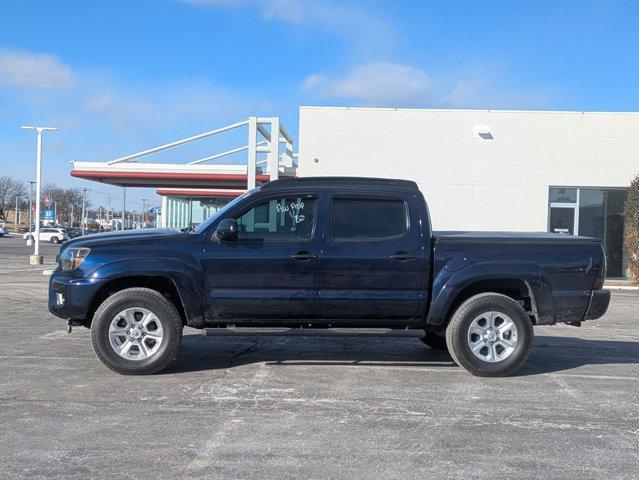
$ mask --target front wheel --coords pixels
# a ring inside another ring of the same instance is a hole
[[[180,346],[182,334],[182,323],[181,318],[174,305],[165,297],[157,291],[145,288],[130,288],[118,292],[107,298],[96,311],[91,326],[92,345],[98,358],[109,368],[121,374],[154,374],[166,368],[177,356]]]
[[[446,331],[446,341],[451,355],[457,364],[463,367],[475,376],[501,377],[513,375],[526,361],[530,352],[534,336],[532,324],[526,312],[520,304],[508,296],[495,293],[483,293],[466,300],[453,314]]]
[[[51,237],[50,242],[50,243],[54,244],[58,244],[59,242],[59,241],[58,237],[55,236]]]

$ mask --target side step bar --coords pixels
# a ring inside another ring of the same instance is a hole
[[[203,335],[208,336],[239,336],[262,337],[277,337],[281,336],[298,337],[358,337],[381,338],[422,338],[426,335],[424,330],[414,329],[348,328],[269,328],[226,327],[222,328],[207,328],[203,329]]]

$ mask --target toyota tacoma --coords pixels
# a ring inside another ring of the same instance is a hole
[[[455,362],[477,376],[508,376],[524,365],[533,344],[533,326],[561,323],[576,325],[605,314],[611,294],[603,288],[606,264],[602,243],[599,239],[546,233],[464,232],[433,232],[426,201],[414,181],[340,177],[282,179],[268,182],[239,196],[195,229],[136,230],[83,236],[62,244],[57,267],[50,278],[49,310],[72,325],[89,327],[95,352],[104,365],[121,374],[152,374],[164,369],[177,357],[185,324],[211,335],[263,335],[417,337],[434,349],[447,349]]]

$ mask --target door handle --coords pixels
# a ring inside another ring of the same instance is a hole
[[[389,257],[395,260],[404,261],[411,260],[417,258],[413,255],[409,254],[410,253],[403,251],[401,251],[394,254]]]
[[[317,258],[317,256],[308,252],[309,251],[301,251],[291,256],[291,258],[299,260],[309,260]]]

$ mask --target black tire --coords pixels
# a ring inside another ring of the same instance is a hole
[[[59,242],[58,237],[54,236],[50,238],[50,243],[54,244],[58,244]]]
[[[32,242],[34,241],[34,237],[33,236],[29,236],[28,238],[27,236],[27,240],[31,240]]]
[[[520,304],[508,296],[495,293],[483,293],[472,297],[464,302],[454,313],[446,329],[446,339],[450,353],[456,363],[464,368],[475,376],[492,377],[503,377],[512,375],[526,362],[532,346],[534,334],[532,324],[526,312]],[[491,363],[478,358],[472,351],[469,344],[469,330],[473,321],[484,313],[492,311],[505,314],[513,321],[517,329],[517,344],[511,354],[503,360]]]
[[[426,335],[422,338],[419,339],[431,348],[435,350],[446,351],[449,349],[448,348],[445,335],[441,335],[437,333],[433,332],[426,332]]]
[[[106,299],[99,307],[94,315],[91,327],[91,333],[93,348],[99,359],[109,368],[118,373],[128,375],[148,375],[158,373],[172,363],[178,354],[181,342],[183,325],[180,315],[172,302],[155,290],[144,288],[129,288],[115,293]],[[143,308],[153,312],[159,321],[163,331],[163,337],[159,348],[154,354],[143,360],[130,360],[120,356],[111,345],[109,338],[109,328],[113,320],[118,314],[128,308]]]

